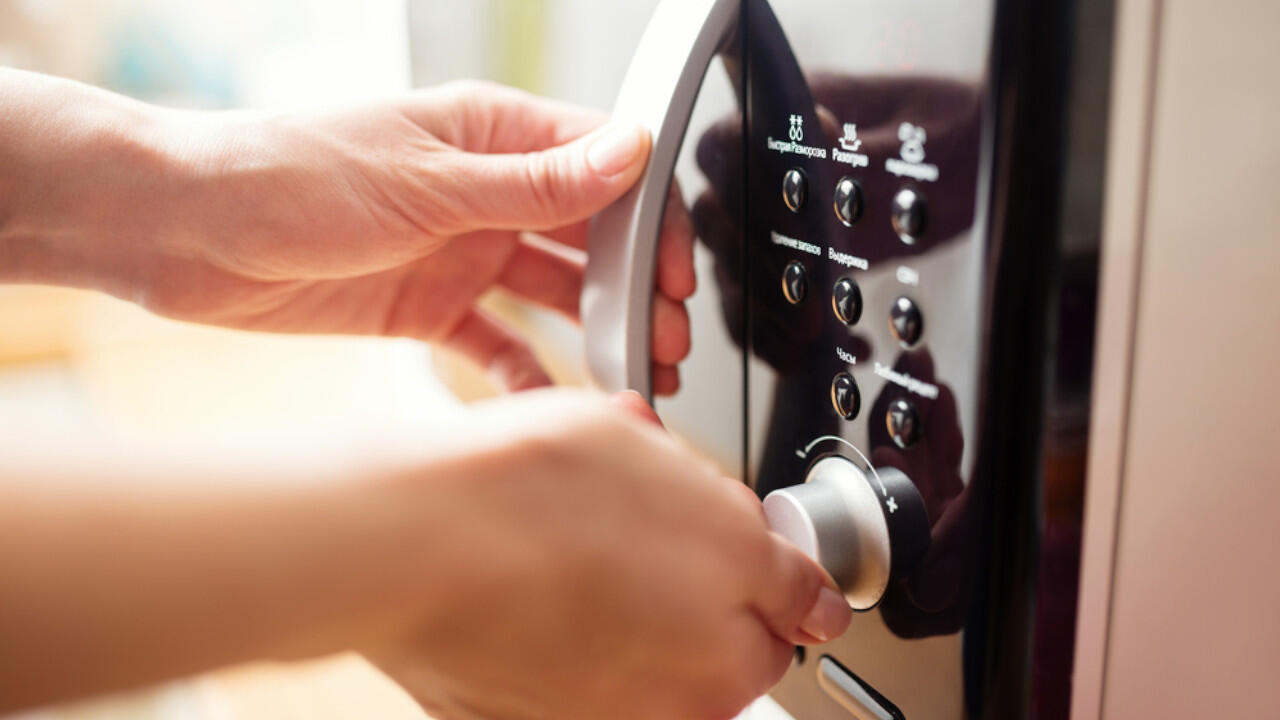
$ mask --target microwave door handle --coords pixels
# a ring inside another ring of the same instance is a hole
[[[589,367],[598,386],[609,392],[631,389],[651,400],[652,390],[650,332],[657,242],[676,161],[699,90],[713,57],[737,31],[741,0],[662,0],[648,24],[621,87],[613,115],[616,121],[640,124],[651,133],[652,147],[649,162],[640,180],[623,197],[595,217],[590,224],[588,242],[589,257],[580,305]]]

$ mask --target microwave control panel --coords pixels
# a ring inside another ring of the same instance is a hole
[[[774,696],[785,708],[804,720],[850,717],[960,718],[963,712],[963,631],[972,589],[974,495],[984,490],[973,476],[987,277],[990,111],[988,72],[993,10],[960,3],[810,2],[746,3],[744,213],[747,362],[747,480],[761,496],[814,479],[814,468],[834,457],[853,465],[860,475],[905,475],[923,516],[909,555],[896,546],[888,585],[860,606],[846,638],[802,652]],[[887,493],[879,498],[890,527],[908,503]]]

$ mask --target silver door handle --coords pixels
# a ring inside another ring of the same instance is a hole
[[[617,121],[641,124],[652,134],[652,150],[642,178],[627,194],[595,217],[590,224],[588,244],[589,256],[581,302],[588,366],[597,384],[606,391],[634,390],[651,400],[652,388],[650,349],[651,317],[657,242],[677,157],[698,94],[710,62],[738,26],[741,0],[662,0],[648,24],[621,87],[613,115]]]

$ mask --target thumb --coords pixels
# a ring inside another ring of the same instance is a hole
[[[569,143],[537,152],[518,154],[480,154],[459,152],[435,158],[443,163],[437,196],[450,205],[448,216],[456,219],[448,234],[459,234],[481,229],[548,230],[582,221],[603,209],[623,195],[640,178],[647,161],[651,142],[648,131],[637,125],[611,123]]]

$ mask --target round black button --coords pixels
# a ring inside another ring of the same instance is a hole
[[[858,322],[862,313],[863,303],[860,289],[856,282],[849,278],[842,278],[834,284],[832,296],[832,307],[837,318],[846,325],[853,325]]]
[[[837,414],[848,421],[856,417],[860,409],[861,400],[859,390],[852,376],[845,372],[840,372],[834,378],[831,389],[831,401]]]
[[[924,230],[926,222],[926,210],[924,198],[919,192],[910,188],[904,188],[894,196],[891,214],[891,220],[893,228],[903,242],[907,244],[914,244]]]
[[[843,177],[836,185],[833,205],[837,217],[845,226],[852,226],[860,217],[862,210],[862,194],[860,186],[856,181],[849,177]]]
[[[890,315],[890,331],[902,346],[907,347],[915,345],[919,340],[923,332],[923,318],[920,310],[914,301],[907,297],[901,296],[894,301]]]
[[[920,423],[918,414],[915,407],[910,401],[903,399],[897,399],[891,403],[886,415],[886,425],[891,438],[898,447],[904,449],[911,447],[919,440],[920,431]]]
[[[807,198],[807,180],[803,171],[797,168],[792,168],[785,173],[783,184],[783,198],[786,205],[792,212],[797,213],[803,208]]]
[[[788,302],[794,305],[802,302],[807,294],[807,278],[805,268],[801,263],[793,261],[787,265],[783,273],[782,284],[783,293]]]

